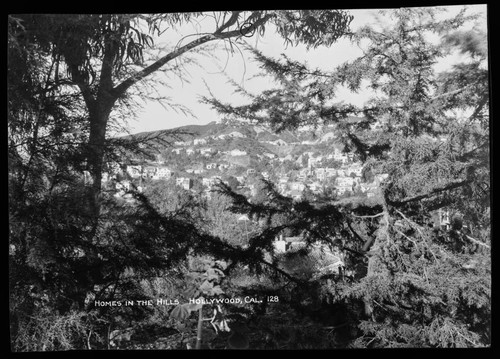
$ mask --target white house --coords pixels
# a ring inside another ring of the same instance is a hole
[[[292,191],[296,190],[297,191],[304,191],[305,187],[305,184],[301,182],[293,182],[289,184]]]
[[[107,172],[103,172],[102,175],[101,183],[105,183],[109,181],[111,178],[110,174]]]
[[[268,152],[264,153],[263,154],[263,155],[271,159],[273,159],[277,157],[276,155],[272,153],[266,153]]]
[[[176,179],[176,185],[182,186],[184,189],[189,190],[192,186],[192,180],[189,178],[180,177]]]
[[[128,165],[126,169],[127,172],[131,177],[136,178],[140,177],[142,172],[142,166],[140,165]]]
[[[156,171],[157,171],[157,167],[151,166],[147,166],[143,168],[142,177],[145,178],[151,178],[155,177]]]
[[[336,184],[340,186],[353,186],[356,182],[357,184],[357,179],[352,177],[337,177]]]
[[[335,188],[336,192],[340,195],[344,194],[345,192],[352,191],[352,186],[346,185],[337,185]]]
[[[355,164],[353,164],[347,168],[347,171],[350,173],[348,174],[352,173],[350,172],[355,173],[356,176],[360,177],[362,174],[362,169],[363,169],[361,164],[357,163]]]
[[[206,144],[207,142],[207,140],[202,138],[200,139],[194,139],[193,144],[195,145],[199,145]]]
[[[285,253],[287,250],[287,243],[284,239],[280,238],[280,239],[274,241],[273,244],[275,253],[282,254],[280,253]]]
[[[157,167],[155,175],[154,174],[153,179],[166,179],[170,178],[173,174],[173,173],[169,168],[165,167]]]
[[[286,184],[289,180],[289,176],[285,176],[287,175],[283,176],[280,176],[279,179],[279,183],[284,183]]]
[[[379,184],[385,180],[388,176],[388,174],[384,173],[386,174],[378,174],[373,177],[375,177],[374,181],[378,184]]]
[[[230,150],[229,155],[234,156],[243,156],[248,154],[246,153],[248,152],[237,149],[235,149],[231,151]]]
[[[209,156],[212,152],[212,148],[201,148],[200,150],[200,154],[205,156]]]
[[[210,187],[216,184],[221,181],[221,177],[219,176],[211,176],[213,177],[205,178],[207,177],[202,178],[202,185],[206,187]]]

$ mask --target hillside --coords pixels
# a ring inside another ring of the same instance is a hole
[[[199,156],[201,160],[220,160],[239,165],[257,163],[265,159],[287,159],[295,161],[304,153],[313,153],[315,157],[325,155],[329,155],[336,150],[342,150],[343,146],[336,133],[335,126],[327,126],[316,128],[304,128],[294,131],[289,130],[277,133],[270,128],[263,125],[257,125],[236,121],[214,122],[203,125],[188,125],[166,130],[143,132],[128,136],[121,137],[121,140],[139,142],[141,153],[129,153],[126,157],[141,161],[150,161],[154,159],[169,158],[172,151],[183,151],[190,155],[189,161],[193,160],[193,156]],[[346,122],[354,125],[366,119],[359,117],[349,117]]]

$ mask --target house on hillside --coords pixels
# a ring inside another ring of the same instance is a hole
[[[311,168],[319,163],[324,160],[323,156],[313,157],[312,158],[312,154],[308,159],[308,167]]]
[[[449,210],[442,208],[441,208],[436,211],[433,214],[432,218],[434,222],[434,226],[445,230],[449,230],[451,225],[450,212]]]
[[[288,182],[290,178],[288,175],[280,175],[279,179],[278,180],[279,183],[284,183],[284,184],[288,183]]]
[[[347,168],[347,172],[352,173],[354,173],[357,177],[361,177],[362,173],[362,171],[363,167],[362,167],[361,163],[354,163]]]
[[[213,149],[211,148],[202,148],[199,150],[201,155],[205,156],[209,156],[213,153]]]
[[[327,177],[326,169],[324,168],[316,168],[314,172],[315,172],[316,176],[316,179],[319,181],[324,181]]]
[[[229,153],[228,154],[232,156],[244,156],[248,154],[246,153],[248,152],[237,149],[236,149],[229,151]]]
[[[209,170],[218,168],[217,167],[217,163],[210,163],[206,165],[206,169]]]
[[[106,183],[111,180],[112,177],[111,176],[108,172],[103,172],[102,175],[101,183],[103,184]]]
[[[347,192],[352,192],[352,185],[337,185],[336,187],[335,185],[335,190],[338,195],[342,195]]]
[[[204,172],[206,172],[205,171],[202,164],[196,164],[192,166],[194,167],[188,168],[185,171],[188,173],[196,174],[200,174]]]
[[[192,179],[188,178],[180,177],[178,178],[176,178],[176,185],[183,187],[185,190],[189,190],[192,186]]]
[[[287,183],[286,182],[284,183],[278,183],[277,188],[278,192],[283,195],[287,192],[289,188]]]
[[[146,179],[147,178],[153,178],[155,175],[157,171],[157,167],[151,166],[145,166],[143,169],[142,174],[142,178]]]
[[[198,139],[194,139],[193,144],[196,145],[202,145],[207,143],[207,140],[202,138]]]
[[[378,184],[382,183],[388,176],[388,174],[384,173],[386,174],[378,174],[374,176],[374,181]]]
[[[133,178],[138,178],[141,176],[142,170],[142,166],[140,165],[127,165],[126,170],[127,173]]]
[[[348,176],[343,176],[341,177],[337,177],[336,182],[337,185],[342,186],[352,186],[360,182],[359,179],[360,178],[355,178]]]
[[[301,192],[305,190],[305,184],[301,182],[291,182],[290,185],[291,191],[296,190]]]
[[[161,166],[156,168],[156,171],[152,178],[157,180],[160,179],[168,179],[172,177],[173,175],[173,171],[172,171],[167,167],[166,167]]]
[[[349,161],[349,157],[348,154],[342,152],[339,148],[335,148],[334,150],[333,157],[334,160],[342,162],[344,164],[348,162]]]
[[[207,177],[202,178],[202,185],[205,187],[211,188],[211,187],[220,182],[221,182],[221,176],[211,176],[213,177],[205,178]]]

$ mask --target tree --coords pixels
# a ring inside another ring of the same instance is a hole
[[[490,345],[490,306],[491,284],[488,134],[488,71],[486,67],[485,35],[475,30],[462,31],[460,27],[477,17],[466,16],[464,11],[453,17],[437,21],[437,8],[404,8],[384,12],[393,20],[380,28],[365,26],[353,35],[353,40],[363,48],[364,55],[329,72],[311,68],[285,57],[281,60],[269,58],[254,49],[255,57],[263,69],[277,81],[277,88],[252,97],[248,105],[236,106],[211,98],[205,100],[223,114],[237,116],[260,123],[270,123],[277,132],[305,125],[336,124],[347,150],[354,151],[379,181],[379,193],[376,197],[332,199],[329,204],[298,203],[290,207],[286,200],[275,193],[270,193],[274,201],[264,208],[249,208],[240,201],[241,208],[267,215],[271,213],[288,213],[288,226],[304,230],[309,242],[326,241],[344,251],[354,277],[351,283],[326,283],[319,280],[318,285],[338,302],[348,304],[358,332],[351,340],[351,345],[365,347],[474,347]],[[472,232],[467,234],[462,230],[433,230],[429,223],[433,213],[439,209],[459,210]],[[353,91],[359,91],[365,80],[376,96],[361,108],[348,104],[332,104],[338,85],[345,85]],[[466,62],[457,64],[438,74],[433,64],[454,50],[469,54]],[[369,124],[381,123],[383,131],[370,132]],[[349,116],[365,115],[361,121],[350,121]],[[437,35],[438,42],[431,42],[429,34]],[[269,233],[279,228],[271,226],[265,230]],[[258,237],[264,241],[265,231]]]
[[[106,161],[123,157],[128,146],[138,150],[136,139],[121,141],[107,136],[115,125],[112,118],[133,106],[130,95],[162,68],[176,75],[179,69],[172,61],[204,44],[222,40],[230,43],[258,31],[263,34],[265,24],[273,24],[286,41],[313,47],[333,42],[347,31],[350,18],[344,11],[261,11],[247,12],[233,11],[213,14],[216,24],[211,34],[201,34],[194,40],[178,46],[157,59],[147,57],[147,51],[154,48],[154,40],[165,27],[173,28],[208,15],[199,13],[149,15],[107,14],[78,15],[19,14],[9,15],[8,38],[9,138],[10,294],[11,328],[16,350],[31,348],[27,340],[51,328],[37,324],[54,322],[54,316],[61,315],[75,324],[76,332],[83,328],[91,333],[105,333],[101,320],[108,322],[113,319],[104,310],[88,307],[92,297],[98,300],[122,299],[139,292],[137,280],[123,274],[131,269],[136,277],[147,277],[177,265],[195,249],[205,253],[218,250],[233,252],[218,239],[201,231],[182,202],[181,208],[172,212],[160,198],[143,196],[132,188],[122,200],[101,189],[103,165]],[[35,349],[85,347],[85,342],[68,342],[68,335],[51,338],[49,345]],[[90,324],[76,321],[80,318],[92,318],[81,314],[96,313],[99,319]],[[89,346],[104,344],[89,334]]]
[[[144,65],[144,50],[153,46],[153,36],[159,35],[163,24],[173,27],[203,16],[203,13],[195,13],[151,15],[72,15],[68,16],[46,15],[17,15],[10,18],[19,25],[12,28],[11,37],[18,38],[23,37],[27,44],[36,43],[40,45],[40,50],[53,57],[56,63],[56,70],[53,75],[56,82],[63,82],[81,95],[88,117],[89,132],[87,153],[88,169],[93,177],[95,194],[99,194],[109,117],[114,107],[125,95],[129,89],[165,65],[183,54],[211,41],[243,37],[254,31],[264,32],[264,25],[269,22],[274,23],[278,31],[287,42],[304,43],[310,47],[331,43],[344,34],[352,18],[343,11],[299,11],[295,12],[279,11],[256,11],[249,13],[238,11],[215,14],[218,23],[212,33],[200,36],[186,44],[177,48],[148,65]],[[68,77],[58,70],[65,65]],[[143,31],[143,26],[147,26],[147,31]]]

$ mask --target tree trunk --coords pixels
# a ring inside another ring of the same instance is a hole
[[[114,101],[110,100],[103,100],[97,99],[94,109],[90,110],[90,130],[87,157],[87,165],[93,181],[90,196],[90,202],[94,215],[98,216],[99,212],[98,198],[101,190],[101,184],[105,150],[106,132],[107,125]]]

